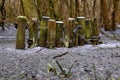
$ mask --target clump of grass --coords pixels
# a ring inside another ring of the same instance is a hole
[[[48,72],[53,72],[54,74],[54,76],[57,76],[62,79],[59,80],[64,80],[66,78],[70,78],[72,75],[71,71],[75,63],[74,61],[69,68],[69,69],[64,68],[59,62],[60,61],[56,61],[56,63],[58,67],[58,68],[50,64],[48,64]],[[94,63],[93,63],[94,77],[91,77],[93,78],[89,80],[104,80],[102,79],[107,80],[116,80],[115,77],[112,76],[112,73],[107,71],[105,75],[102,77],[103,76],[99,77],[101,76],[97,74],[97,69]],[[120,80],[120,78],[117,78],[117,80]]]
[[[59,62],[60,61],[56,61],[56,63],[58,66],[59,70],[56,70],[58,69],[50,64],[48,64],[48,72],[54,72],[54,76],[62,76],[64,78],[70,78],[72,74],[71,75],[71,71],[75,63],[75,62],[71,64],[71,65],[69,69],[64,68]]]
[[[58,71],[57,71],[56,67],[55,67],[52,65],[48,63],[47,66],[48,64],[48,72],[53,72],[55,77],[56,76],[58,75]]]

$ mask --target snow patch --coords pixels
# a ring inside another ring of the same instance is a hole
[[[100,48],[120,48],[120,43],[113,43],[109,44],[101,44],[96,47]]]
[[[4,49],[12,53],[19,53],[17,54],[22,53],[22,55],[27,54],[34,54],[40,52],[40,51],[44,53],[49,53],[47,52],[52,53],[62,52],[60,53],[68,52],[84,52],[85,53],[87,51],[97,49],[107,49],[111,48],[109,49],[116,48],[120,48],[120,43],[113,43],[109,44],[105,44],[93,45],[89,45],[81,46],[70,48],[61,48],[49,49],[41,47],[29,48],[30,49],[21,50],[13,48],[6,48]]]

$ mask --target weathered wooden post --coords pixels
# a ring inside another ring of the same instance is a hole
[[[27,18],[24,16],[18,16],[17,18],[18,22],[18,26],[16,40],[16,49],[25,49],[25,29],[27,25]]]
[[[77,43],[76,37],[77,33],[75,34],[74,35],[75,23],[75,19],[73,18],[68,18],[69,21],[68,24],[70,32],[70,42],[69,47],[77,46],[76,45],[76,41]]]
[[[89,42],[92,36],[92,19],[86,19],[85,22],[85,37],[86,43],[90,43]]]
[[[92,31],[92,36],[99,36],[99,30],[97,18],[94,18],[93,22]]]
[[[63,23],[65,24],[64,27],[64,38],[63,43],[64,47],[69,47],[70,39],[70,30],[68,24],[69,20],[67,20]]]
[[[79,36],[78,32],[79,30],[78,23],[79,22],[75,21],[75,24],[73,33],[75,38],[74,45],[77,46],[78,46],[78,34]]]
[[[41,21],[40,24],[40,30],[39,43],[38,45],[42,47],[46,47],[47,35],[48,22],[48,21],[50,18],[51,17],[43,16]]]
[[[78,26],[79,25],[81,25],[81,28],[78,33],[78,45],[83,46],[85,42],[85,17],[77,17]]]
[[[93,44],[97,44],[102,43],[100,40],[100,36],[99,35],[100,31],[99,30],[97,18],[95,17],[93,20],[92,30],[92,34],[91,43]]]
[[[51,49],[55,47],[56,33],[56,21],[52,19],[51,18],[48,22],[48,26],[47,35],[47,46],[46,47]]]
[[[32,44],[27,46],[29,47],[30,48],[37,46],[38,38],[38,30],[39,22],[37,18],[32,18],[29,30],[29,40],[32,40]]]
[[[56,44],[55,42],[56,47],[62,47],[63,45],[63,37],[64,33],[63,35],[64,31],[64,27],[63,29],[64,24],[63,21],[56,21]]]

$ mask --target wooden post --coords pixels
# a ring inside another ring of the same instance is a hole
[[[93,22],[92,31],[92,36],[99,36],[99,30],[97,18],[94,18]]]
[[[78,31],[75,35],[74,33],[75,40],[74,45],[77,46],[78,46],[78,34],[79,36]],[[75,22],[74,31],[78,25],[78,22],[75,21]]]
[[[67,20],[65,21],[64,34],[64,38],[63,43],[64,47],[69,47],[70,39],[70,29],[68,25],[69,20]]]
[[[85,22],[85,26],[86,24],[85,29],[85,35],[86,43],[89,43],[90,38],[91,40],[92,34],[92,19],[86,19]]]
[[[16,40],[16,49],[25,49],[25,29],[27,25],[27,18],[24,16],[19,16],[17,17],[18,21],[18,26]]]
[[[48,22],[48,21],[50,18],[51,17],[43,16],[41,21],[40,24],[40,30],[39,43],[38,45],[42,47],[46,47],[47,35]]]
[[[72,18],[67,19],[69,20],[68,24],[70,32],[70,42],[69,47],[77,46],[76,45],[76,40],[77,42],[76,37],[73,32],[74,32],[75,24],[75,20],[76,19]],[[77,34],[76,33],[76,35],[77,35]]]
[[[97,18],[94,18],[92,28],[92,36],[91,40],[90,40],[93,45],[102,43],[100,39],[99,32],[100,32],[99,29],[98,25]]]
[[[32,44],[27,46],[29,47],[30,48],[37,46],[38,36],[38,25],[39,27],[38,19],[36,18],[32,18],[31,23],[29,30],[29,39],[32,40]]]
[[[78,26],[79,25],[81,25],[81,28],[78,33],[78,45],[83,46],[85,42],[85,17],[77,17]]]
[[[55,47],[55,43],[56,35],[56,21],[52,19],[51,18],[48,22],[48,26],[47,37],[47,46],[46,47],[51,49]]]
[[[64,31],[64,27],[63,29],[64,24],[63,21],[56,21],[56,47],[62,47],[63,45],[63,36],[64,34],[63,35]]]

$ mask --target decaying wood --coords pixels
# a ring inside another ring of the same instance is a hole
[[[75,44],[77,40],[76,39],[76,35],[75,37],[76,33],[75,36],[73,32],[74,32],[75,24],[75,20],[76,19],[72,18],[67,19],[69,20],[68,24],[70,32],[70,42],[69,47],[71,47],[75,46]]]
[[[56,47],[62,47],[63,46],[63,42],[64,30],[64,25],[63,21],[56,21]]]
[[[85,26],[86,24],[85,29],[85,39],[87,43],[89,43],[89,39],[91,39],[92,35],[92,20],[90,19],[86,19],[85,22]]]
[[[55,47],[56,33],[56,21],[52,19],[51,18],[48,22],[48,26],[47,35],[47,43],[46,44],[47,48],[54,48]]]
[[[47,35],[48,22],[48,21],[50,18],[46,16],[43,16],[40,23],[40,32],[38,45],[42,47],[46,47]]]
[[[77,17],[78,26],[79,25],[81,25],[81,28],[78,33],[78,45],[84,45],[85,41],[85,17]]]
[[[16,38],[16,49],[25,49],[25,29],[27,25],[27,18],[24,16],[20,16],[16,17],[18,18],[18,26]]]
[[[36,47],[38,42],[38,25],[39,27],[38,19],[36,18],[32,18],[31,23],[29,30],[29,39],[32,40],[33,43],[30,45],[28,46],[31,47]]]
[[[93,22],[92,31],[92,36],[99,36],[99,32],[100,34],[99,29],[98,22],[97,18],[94,18]]]

